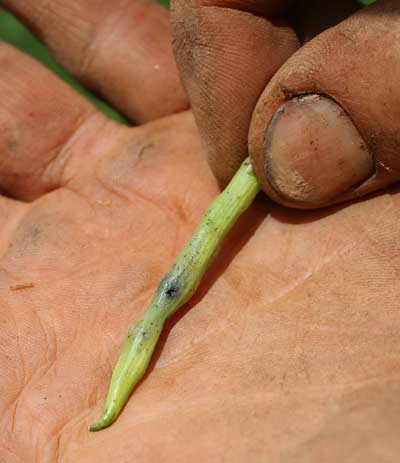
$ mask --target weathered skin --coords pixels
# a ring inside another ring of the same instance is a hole
[[[1,146],[0,188],[18,200],[0,197],[0,459],[8,463],[187,462],[356,462],[397,461],[400,450],[398,431],[400,424],[399,288],[400,254],[398,235],[400,219],[400,197],[395,187],[357,203],[315,212],[287,210],[261,197],[238,224],[196,298],[182,314],[170,321],[146,380],[140,385],[113,427],[99,434],[87,433],[87,425],[99,416],[111,373],[127,330],[148,303],[157,284],[219,190],[203,154],[197,130],[190,112],[174,115],[135,129],[122,128],[102,117],[48,73],[2,43],[0,47]],[[13,289],[19,284],[27,284],[26,289]],[[21,200],[37,198],[28,204]]]
[[[222,183],[226,182],[238,167],[246,151],[250,152],[255,171],[267,195],[280,204],[298,208],[316,208],[355,199],[400,181],[399,133],[398,129],[400,94],[397,90],[400,72],[400,3],[395,0],[380,0],[374,5],[362,9],[356,0],[298,0],[294,1],[258,0],[172,0],[174,48],[184,84],[189,96],[211,167]],[[304,104],[306,95],[314,101],[307,112]]]
[[[366,462],[372,450],[391,455],[398,453],[399,342],[400,317],[398,312],[400,253],[398,246],[399,197],[394,190],[343,209],[312,213],[287,211],[261,198],[237,227],[197,298],[184,314],[170,322],[149,375],[131,398],[119,419],[110,430],[94,435],[87,432],[87,425],[99,416],[112,369],[128,327],[143,310],[159,280],[193,230],[218,188],[199,150],[199,139],[190,114],[183,114],[121,135],[120,128],[109,134],[116,144],[101,155],[87,150],[85,172],[76,160],[82,155],[81,141],[74,146],[75,169],[69,185],[44,196],[30,205],[17,207],[2,198],[1,321],[0,341],[1,393],[0,455],[8,462],[26,461],[49,462],[84,462],[134,459],[140,461],[219,461],[224,457],[235,462],[267,460],[286,461],[293,452],[330,452],[331,461],[352,461],[336,459],[345,445],[350,455],[360,451]],[[26,281],[36,284],[32,289],[12,291],[9,286]],[[154,144],[139,158],[140,151],[149,143]]]

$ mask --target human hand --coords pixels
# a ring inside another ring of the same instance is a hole
[[[400,266],[398,243],[399,197],[395,190],[358,204],[323,212],[287,211],[261,197],[234,230],[194,302],[170,322],[149,374],[133,395],[115,425],[97,434],[87,433],[87,425],[99,416],[112,370],[127,330],[146,306],[158,282],[192,232],[211,199],[218,193],[216,182],[201,153],[199,137],[189,111],[130,129],[107,120],[39,64],[3,43],[0,47],[1,145],[0,184],[5,195],[0,198],[0,461],[13,462],[183,462],[322,461],[385,461],[398,456],[399,334],[397,270]],[[160,111],[145,100],[156,93],[170,103],[163,115],[186,105],[167,47],[156,60],[151,52],[166,41],[168,28],[164,11],[156,9],[144,20],[149,3],[120,3],[118,12],[111,3],[75,1],[66,3],[8,2],[20,15],[30,19],[64,63],[113,101],[126,92],[119,104],[125,112],[143,120],[157,119]],[[78,50],[85,50],[100,24],[102,29],[86,66],[73,65]],[[144,68],[148,70],[133,89],[128,85]],[[159,71],[171,84],[164,86],[157,87]],[[143,29],[134,28],[139,14]],[[111,19],[104,24],[100,12]],[[162,60],[163,68],[153,69]],[[131,59],[121,59],[130,51]]]
[[[399,2],[384,0],[356,12],[360,6],[356,1],[343,0],[332,2],[320,0],[289,1],[207,0],[173,0],[174,44],[178,62],[213,170],[223,182],[229,179],[249,149],[257,174],[267,194],[280,203],[299,208],[312,208],[356,198],[390,185],[400,179],[399,134],[398,128],[400,93],[397,89],[400,72],[400,53],[397,45],[400,31]]]

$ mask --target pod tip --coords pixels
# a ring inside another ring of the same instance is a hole
[[[111,425],[113,421],[104,417],[101,417],[99,420],[93,423],[88,426],[88,430],[91,432],[96,432],[106,428]]]

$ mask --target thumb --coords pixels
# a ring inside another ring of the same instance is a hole
[[[255,169],[265,192],[279,203],[300,208],[314,208],[353,199],[385,187],[400,179],[400,132],[397,127],[400,116],[400,88],[398,84],[400,73],[400,50],[397,44],[400,36],[400,5],[394,1],[381,1],[372,7],[364,8],[345,21],[319,35],[293,55],[272,79],[259,100],[252,118],[249,136],[249,147]]]

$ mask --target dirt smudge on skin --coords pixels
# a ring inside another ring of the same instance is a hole
[[[14,153],[17,151],[17,142],[15,141],[11,141],[7,143],[6,146],[7,151]]]

